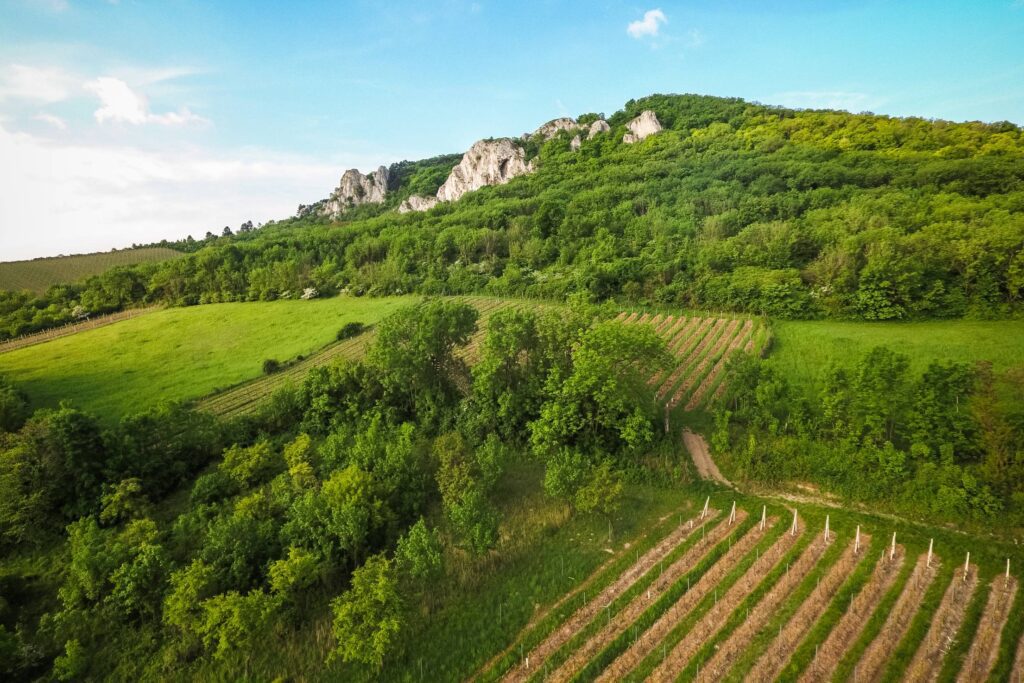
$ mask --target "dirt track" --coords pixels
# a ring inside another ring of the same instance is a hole
[[[701,435],[686,429],[683,433],[683,441],[692,458],[698,474],[702,479],[715,481],[726,486],[733,485],[723,476],[711,457],[707,442]]]

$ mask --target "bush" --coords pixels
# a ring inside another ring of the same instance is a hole
[[[276,373],[281,370],[282,365],[278,360],[274,359],[266,359],[263,363],[263,372],[268,375]]]
[[[340,341],[352,338],[362,333],[367,328],[362,322],[349,322],[342,327],[338,332],[335,338]]]

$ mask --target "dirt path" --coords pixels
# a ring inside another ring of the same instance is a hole
[[[717,647],[713,656],[701,665],[697,681],[718,681],[727,674],[740,654],[745,650],[752,639],[769,621],[783,602],[799,585],[803,580],[821,560],[828,548],[837,541],[834,536],[827,544],[822,537],[813,540],[800,556],[758,603],[745,621],[738,626],[728,638]]]
[[[676,547],[692,534],[698,533],[717,515],[717,511],[709,511],[709,515],[703,522],[696,518],[674,530],[646,553],[596,596],[574,612],[563,624],[551,633],[526,656],[521,664],[514,666],[503,678],[504,682],[525,681],[543,664],[545,659],[553,653],[572,637],[578,630],[588,623],[620,594],[624,592],[672,551]]]
[[[777,637],[767,648],[746,677],[750,680],[774,680],[783,670],[794,652],[836,595],[843,583],[863,557],[866,551],[865,545],[870,542],[870,537],[865,534],[861,537],[862,548],[859,553],[854,554],[854,546],[852,542],[836,564],[832,566],[814,590],[800,606]]]
[[[629,648],[610,664],[596,680],[600,683],[610,683],[621,680],[658,646],[679,621],[686,617],[715,588],[764,537],[779,519],[774,517],[766,520],[766,527],[763,531],[759,524],[748,531],[740,541],[735,544],[685,593]]]
[[[652,673],[649,680],[656,681],[664,681],[675,680],[689,661],[706,641],[714,636],[728,618],[745,598],[782,559],[803,534],[802,525],[797,535],[785,533],[762,555],[750,566],[744,574],[701,618],[680,641]]]
[[[895,646],[904,636],[928,588],[936,577],[939,560],[937,556],[933,556],[931,569],[927,567],[927,554],[921,554],[913,571],[882,628],[862,655],[856,667],[858,680],[867,681],[875,680],[879,677]]]
[[[700,478],[717,482],[726,486],[732,487],[731,483],[723,476],[711,457],[708,445],[703,436],[684,428],[683,437],[684,444],[691,456]]]
[[[892,559],[884,550],[868,582],[853,599],[846,613],[841,617],[819,649],[817,658],[801,677],[801,683],[822,683],[832,680],[835,671],[843,657],[855,641],[878,604],[895,582],[898,577],[905,559],[905,552],[902,546],[897,546],[896,554]]]
[[[664,592],[689,571],[717,544],[746,519],[748,513],[738,509],[735,522],[731,523],[726,518],[701,540],[701,542],[689,549],[670,566],[664,570],[647,591],[638,595],[610,619],[605,626],[592,636],[545,680],[549,682],[562,683],[569,680],[588,663],[591,659],[630,627]]]
[[[992,582],[989,597],[980,623],[961,671],[957,679],[959,683],[980,683],[988,679],[998,657],[1000,638],[1016,596],[1018,585],[1014,577],[997,576]]]
[[[965,582],[961,571],[956,571],[939,607],[932,619],[929,630],[904,674],[905,679],[917,681],[933,681],[937,679],[942,668],[945,656],[954,642],[978,583],[977,567],[971,566]]]

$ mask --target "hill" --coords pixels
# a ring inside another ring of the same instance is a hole
[[[32,260],[0,262],[0,290],[20,291],[25,290],[41,295],[53,285],[79,282],[91,276],[100,274],[117,266],[126,266],[144,263],[160,262],[182,257],[181,252],[166,247],[147,247],[89,254],[42,258]]]

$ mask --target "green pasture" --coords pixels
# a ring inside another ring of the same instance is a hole
[[[293,300],[251,303],[231,303],[169,309],[0,355],[0,372],[27,392],[34,407],[57,406],[61,400],[71,400],[74,406],[91,411],[106,420],[115,420],[125,414],[143,410],[160,401],[192,399],[261,375],[264,359],[288,360],[316,351],[333,340],[343,324],[354,321],[371,324],[416,298],[410,296],[381,299],[342,297],[307,301]]]

